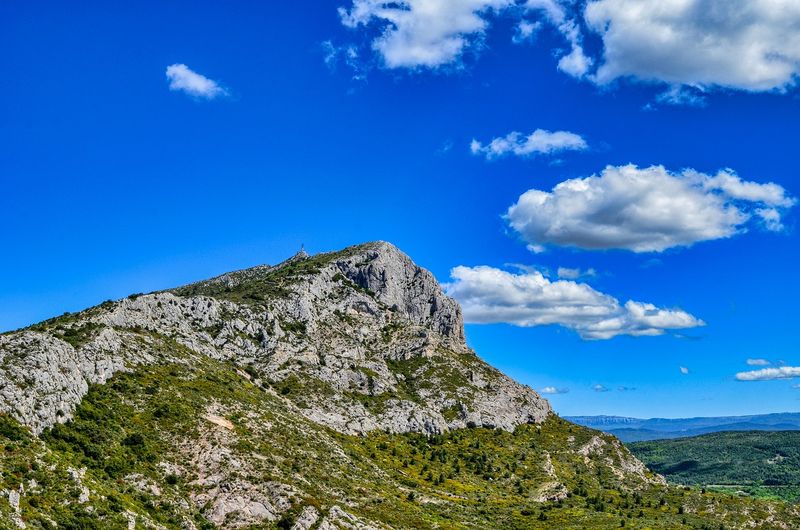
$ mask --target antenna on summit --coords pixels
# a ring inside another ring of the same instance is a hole
[[[295,256],[296,257],[300,258],[304,258],[308,257],[308,253],[305,250],[304,244],[301,243],[301,247],[300,249]]]

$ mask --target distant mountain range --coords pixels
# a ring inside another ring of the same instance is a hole
[[[643,419],[617,416],[570,416],[563,418],[569,421],[614,435],[624,442],[630,442],[688,437],[717,432],[728,431],[781,431],[800,430],[800,413],[787,412],[759,415],[715,417],[703,417],[672,419],[660,418]]]

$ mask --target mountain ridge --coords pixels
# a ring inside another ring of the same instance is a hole
[[[299,254],[275,266],[264,265],[232,272],[181,287],[105,303],[0,336],[0,528],[135,529],[289,528],[296,530],[420,528],[617,528],[628,524],[659,528],[716,528],[720,521],[733,528],[788,528],[788,522],[800,522],[797,508],[672,487],[642,464],[614,437],[570,423],[556,416],[545,399],[485,363],[466,345],[460,306],[445,295],[433,276],[388,242],[372,242],[313,256]]]
[[[566,416],[565,419],[584,426],[604,431],[619,437],[622,441],[629,442],[688,437],[717,432],[757,430],[769,431],[800,430],[800,413],[785,412],[754,415],[680,418],[656,418],[644,419],[615,416]]]

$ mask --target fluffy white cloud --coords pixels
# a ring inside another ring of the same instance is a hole
[[[541,394],[548,394],[552,395],[557,394],[564,394],[569,392],[569,389],[565,388],[559,388],[551,386],[543,387],[539,392]]]
[[[602,84],[626,76],[648,81],[656,81],[679,85],[716,86],[755,91],[782,89],[794,84],[800,71],[800,3],[795,0],[665,0],[651,1],[631,0],[590,0],[583,15],[589,28],[600,35],[604,45],[603,60],[596,72],[596,81]]]
[[[229,94],[226,90],[216,82],[192,70],[184,64],[174,64],[166,67],[166,76],[169,81],[169,89],[175,91],[181,91],[193,97],[207,99],[212,99]]]
[[[751,91],[786,90],[797,85],[800,74],[800,4],[795,0],[589,0],[584,7],[572,0],[348,0],[348,7],[339,8],[341,20],[348,27],[378,31],[371,44],[388,68],[434,68],[459,62],[465,50],[481,46],[492,15],[502,13],[518,20],[513,40],[519,42],[530,40],[545,22],[563,35],[566,48],[555,50],[558,69],[570,75],[605,85],[621,77],[666,84],[669,88],[656,98],[663,104],[703,105],[702,91],[719,87]],[[597,56],[588,55],[582,46],[586,32],[598,35],[602,44]]]
[[[679,367],[681,374],[686,375],[690,373],[690,371],[687,367],[681,366]]]
[[[457,61],[465,49],[479,41],[487,27],[486,13],[493,10],[502,10],[515,4],[515,0],[405,0],[400,2],[376,0],[353,0],[351,9],[340,8],[339,13],[344,25],[353,28],[375,24],[380,27],[381,34],[373,42],[373,47],[382,57],[388,68],[407,67],[436,67]]]
[[[746,360],[746,364],[752,366],[767,366],[771,364],[771,362],[765,359],[757,358],[749,358]]]
[[[538,129],[527,136],[515,131],[504,136],[495,138],[485,145],[473,139],[470,145],[471,153],[478,155],[484,155],[488,160],[510,154],[523,157],[538,154],[549,154],[569,150],[582,150],[587,148],[587,143],[580,135],[566,131],[552,131]]]
[[[616,298],[600,292],[585,284],[562,280],[552,281],[536,270],[523,271],[517,274],[487,266],[470,267],[458,266],[451,270],[452,282],[444,284],[446,292],[461,303],[466,321],[470,323],[505,323],[525,327],[556,324],[575,330],[585,339],[609,339],[619,335],[644,336],[662,335],[666,330],[703,326],[704,322],[682,310],[659,308],[652,304],[631,301],[621,304]]]
[[[372,42],[372,47],[382,58],[388,68],[434,68],[458,62],[465,51],[481,43],[489,24],[489,15],[511,10],[514,16],[540,16],[558,29],[570,46],[570,51],[562,56],[557,67],[573,76],[582,77],[594,62],[584,54],[580,26],[559,0],[405,0],[397,1],[375,0],[353,0],[349,8],[338,8],[343,25],[352,28],[367,27],[378,28],[379,34]],[[540,26],[540,22],[522,18],[518,24],[513,40],[519,42],[531,39]]]
[[[781,212],[795,204],[795,199],[788,196],[782,187],[773,183],[761,184],[742,180],[731,170],[721,171],[713,176],[690,170],[674,173],[659,165],[640,169],[634,165],[606,167],[600,175],[568,180],[560,183],[549,192],[535,189],[528,190],[507,210],[507,220],[529,245],[541,251],[547,243],[589,249],[627,249],[636,252],[658,252],[672,247],[687,246],[697,242],[730,237],[745,230],[752,218],[759,218],[768,230],[782,230]]]
[[[602,393],[604,392],[608,392],[609,390],[608,388],[601,384],[596,384],[591,388],[596,392]]]
[[[760,381],[780,379],[789,379],[797,377],[800,377],[800,367],[782,366],[783,367],[771,368],[766,368],[758,370],[742,372],[737,373],[735,377],[740,381]]]

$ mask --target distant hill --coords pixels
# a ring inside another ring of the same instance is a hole
[[[794,502],[800,499],[800,431],[778,432],[751,431],[747,432],[722,432],[687,438],[630,443],[628,448],[651,469],[665,476],[669,481],[681,484],[703,486],[713,489],[743,492],[760,497],[772,497]]]
[[[717,417],[702,417],[675,419],[658,418],[644,419],[615,416],[569,416],[563,419],[612,434],[625,442],[630,442],[688,437],[717,432],[730,431],[783,431],[800,430],[800,413],[787,412],[761,415]]]

